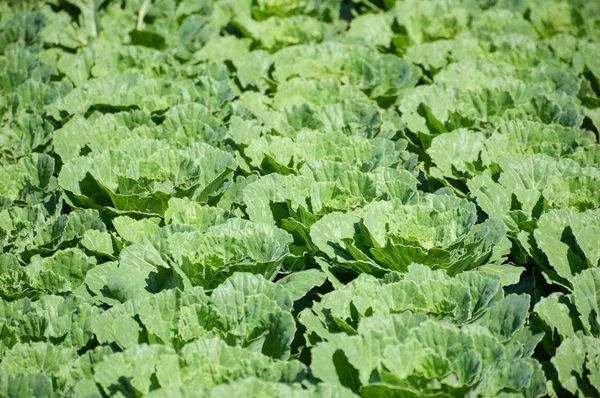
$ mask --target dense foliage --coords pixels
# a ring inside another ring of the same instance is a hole
[[[0,0],[0,397],[354,397],[599,397],[600,389],[600,2],[587,0]]]

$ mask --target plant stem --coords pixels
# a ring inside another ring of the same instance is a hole
[[[146,15],[148,11],[151,1],[152,0],[145,0],[140,9],[138,13],[137,23],[136,28],[137,30],[141,30],[143,26],[143,22]]]

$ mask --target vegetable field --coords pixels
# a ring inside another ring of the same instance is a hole
[[[600,0],[0,0],[0,397],[243,397],[400,398],[435,397],[600,397]]]

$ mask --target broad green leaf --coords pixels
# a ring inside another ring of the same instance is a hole
[[[558,348],[556,354],[551,360],[558,374],[558,379],[562,388],[574,395],[588,396],[599,393],[598,374],[600,370],[598,367],[599,346],[597,338],[586,336],[579,332],[577,334],[566,339]]]
[[[322,271],[315,269],[310,269],[292,273],[277,281],[278,284],[283,286],[291,292],[292,300],[296,301],[308,294],[313,288],[321,286],[326,281],[326,276]]]

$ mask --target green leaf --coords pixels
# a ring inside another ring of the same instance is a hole
[[[315,269],[305,270],[292,273],[279,280],[277,283],[283,286],[290,291],[293,301],[296,301],[308,294],[313,288],[320,286],[325,282],[326,276],[322,271]]]
[[[560,386],[572,394],[586,396],[597,394],[600,390],[598,388],[597,379],[599,370],[598,366],[599,346],[597,338],[586,336],[579,332],[577,334],[566,339],[558,348],[556,354],[551,360],[552,363],[556,369]]]
[[[51,396],[53,391],[52,384],[52,380],[47,376],[43,374],[27,373],[19,373],[15,374],[7,374],[0,376],[0,394],[7,397],[12,398],[27,396],[36,397],[44,397]]]
[[[600,272],[600,268],[592,268],[584,271],[575,277],[573,283],[573,298],[581,319],[585,332],[590,335],[596,336],[600,336]]]

